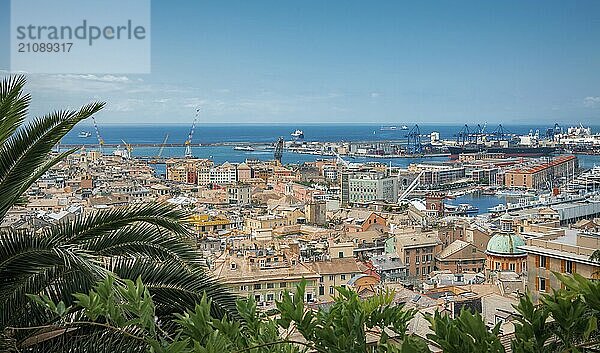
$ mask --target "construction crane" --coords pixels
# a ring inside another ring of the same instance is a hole
[[[131,158],[132,156],[133,146],[122,139],[121,141],[123,142],[125,147],[127,151],[127,158]]]
[[[99,145],[99,151],[101,155],[103,153],[103,149],[104,141],[100,134],[95,118],[95,117],[92,116],[93,125],[95,130],[96,135]]]
[[[185,142],[185,157],[188,158],[194,157],[193,156],[191,145],[192,139],[196,124],[200,109],[198,108],[197,107],[195,116],[189,133],[188,138]]]
[[[284,138],[282,137],[280,137],[277,142],[275,147],[274,154],[274,160],[280,165],[282,164],[282,160],[284,143]]]
[[[160,158],[163,152],[169,136],[169,134],[167,133],[161,145],[157,155],[157,158]]]

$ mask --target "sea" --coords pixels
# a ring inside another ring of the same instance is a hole
[[[192,140],[192,152],[195,157],[212,159],[217,165],[226,162],[240,163],[248,159],[269,160],[273,158],[273,150],[259,147],[254,151],[241,151],[232,149],[236,145],[242,146],[246,143],[272,145],[280,136],[289,141],[294,139],[290,134],[297,129],[304,130],[304,141],[339,142],[406,140],[407,134],[415,128],[414,124],[239,124],[230,124],[204,123],[196,126]],[[190,129],[190,125],[174,124],[107,124],[98,126],[98,130],[106,144],[157,144],[161,144],[168,134],[167,143],[183,143],[187,140]],[[378,158],[358,157],[348,161],[356,163],[376,161],[398,167],[405,167],[412,163],[447,161],[448,157]],[[452,200],[452,204],[469,203],[480,208],[480,213],[486,212],[488,208],[506,202],[506,198],[477,194],[468,194]],[[97,144],[94,127],[90,125],[79,125],[64,137],[61,144]],[[420,135],[428,135],[432,132],[440,132],[440,139],[454,139],[464,126],[459,124],[418,124]],[[539,129],[540,136],[544,136],[546,130],[554,124],[546,126],[522,125],[503,125],[504,132],[515,134],[535,133]],[[284,151],[282,160],[284,164],[308,162],[330,157]],[[132,150],[133,156],[152,157],[158,155],[159,147],[137,147]],[[589,168],[600,164],[600,156],[578,155],[581,168]],[[165,147],[161,157],[183,157],[186,150],[182,147]],[[93,135],[86,138],[77,137],[81,131],[88,131]],[[164,165],[156,165],[157,175],[164,174]],[[488,125],[485,130],[489,133],[496,130],[497,126]],[[381,129],[381,127],[397,126],[395,130]],[[592,126],[592,131],[600,131],[600,126]],[[401,130],[401,125],[407,125],[410,130]],[[112,153],[112,149],[106,147],[104,153]],[[469,126],[472,132],[478,126]]]
[[[330,141],[334,142],[406,140],[409,130],[400,130],[401,123],[396,130],[382,130],[381,127],[388,127],[393,125],[369,124],[212,124],[197,125],[192,139],[194,156],[200,158],[212,158],[216,163],[231,162],[241,162],[247,159],[272,159],[272,151],[263,149],[250,152],[233,150],[233,145],[211,145],[198,147],[197,144],[207,144],[224,143],[242,145],[246,143],[271,145],[280,137],[290,141],[294,139],[290,134],[297,129],[304,130],[304,141]],[[186,125],[152,124],[108,124],[99,126],[99,131],[106,144],[121,144],[125,142],[133,144],[155,143],[160,145],[168,134],[167,143],[184,143],[188,137],[190,126]],[[97,144],[93,125],[79,125],[65,136],[62,141],[63,144]],[[428,135],[433,131],[439,132],[442,139],[454,139],[464,125],[453,124],[418,124],[420,135]],[[539,130],[542,137],[549,126],[517,125],[505,125],[503,129],[509,133],[525,134]],[[324,157],[319,156],[284,152],[283,163],[300,163]],[[403,166],[422,160],[413,158],[378,158],[374,159],[362,158],[355,161],[376,160],[398,166]],[[159,147],[134,148],[133,156],[154,156],[158,154]],[[163,157],[183,157],[185,147],[166,147],[163,151]],[[581,158],[582,167],[593,165],[598,158]],[[86,138],[78,138],[80,131],[88,131],[93,135]],[[446,160],[446,157],[433,157],[424,160]],[[485,132],[492,132],[498,127],[488,126]],[[593,131],[600,131],[599,127],[592,127]],[[405,124],[413,129],[415,125]],[[470,126],[472,131],[477,127]]]

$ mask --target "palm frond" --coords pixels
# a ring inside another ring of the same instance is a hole
[[[187,309],[193,310],[196,303],[199,303],[204,292],[212,301],[211,311],[213,315],[218,318],[228,315],[230,317],[238,317],[235,301],[239,298],[237,296],[198,266],[189,266],[183,267],[173,262],[162,262],[158,263],[141,258],[119,258],[111,260],[108,269],[115,273],[121,278],[135,279],[140,277],[153,296],[157,314],[161,317],[169,317],[174,313],[182,312]]]
[[[61,222],[47,229],[46,233],[56,235],[62,237],[66,240],[78,243],[84,243],[96,239],[98,236],[122,227],[128,226],[137,222],[143,222],[155,225],[173,233],[178,236],[187,236],[190,234],[181,222],[188,217],[188,213],[178,210],[166,203],[148,203],[119,207],[115,207],[111,209],[92,212],[83,216],[79,216],[71,222]]]
[[[23,88],[26,82],[25,76],[21,75],[5,77],[0,84],[0,144],[1,146],[18,128],[22,124],[26,117],[31,98],[29,94],[23,94]]]
[[[0,194],[4,196],[0,200],[0,217],[4,216],[13,203],[21,196],[18,192],[30,186],[32,182],[29,178],[45,163],[48,155],[56,144],[79,122],[97,112],[103,107],[105,103],[94,103],[83,106],[79,111],[59,111],[34,120],[16,131],[0,146]]]

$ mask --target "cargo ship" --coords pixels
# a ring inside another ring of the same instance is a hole
[[[518,145],[505,147],[499,146],[487,146],[481,144],[481,145],[450,146],[447,147],[449,151],[451,159],[457,159],[461,153],[494,153],[503,154],[508,157],[538,157],[551,155],[556,151],[556,147],[543,147],[521,146]]]

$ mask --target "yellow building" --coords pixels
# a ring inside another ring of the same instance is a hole
[[[231,229],[232,225],[231,221],[225,217],[220,215],[215,216],[211,216],[207,214],[202,214],[200,215],[193,215],[190,219],[190,223],[194,225],[197,234],[206,233],[210,232],[215,233],[221,230],[226,230]]]
[[[519,248],[527,254],[527,289],[532,292],[535,298],[539,297],[540,293],[547,293],[554,289],[562,287],[560,281],[554,276],[552,272],[567,274],[576,273],[587,278],[600,279],[600,262],[589,260],[594,251],[600,249],[600,235],[581,233],[572,230],[568,230],[564,232],[527,240],[526,245]]]
[[[244,227],[244,231],[249,232],[254,232],[261,229],[273,229],[279,227],[288,226],[292,225],[297,224],[298,218],[304,217],[304,213],[299,210],[292,210],[294,211],[284,212],[280,215],[265,215],[259,216],[249,217],[245,219]]]

